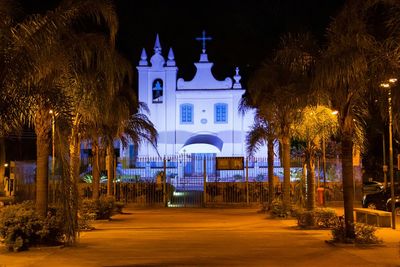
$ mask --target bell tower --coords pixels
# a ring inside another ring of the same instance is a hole
[[[158,33],[157,33],[153,50],[154,51],[149,64],[146,51],[143,47],[138,67],[137,65],[138,75],[138,95],[139,101],[146,103],[150,111],[149,118],[155,126],[159,135],[159,141],[158,152],[161,156],[175,154],[175,136],[170,133],[176,130],[172,127],[175,125],[176,111],[175,103],[176,101],[175,95],[176,91],[177,69],[172,47],[169,50],[166,62],[162,54],[162,49]],[[155,149],[150,146],[142,145],[138,155],[144,155],[155,154],[148,151]]]

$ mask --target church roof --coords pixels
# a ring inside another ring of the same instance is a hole
[[[196,73],[194,77],[191,81],[186,81],[182,78],[178,79],[177,84],[177,89],[231,89],[233,84],[232,79],[228,77],[222,81],[217,80],[212,73],[211,68],[212,70],[213,63],[208,61],[208,56],[206,52],[206,41],[212,40],[212,38],[206,36],[205,32],[204,30],[202,36],[195,39],[202,42],[202,51],[199,62],[195,63],[196,69]]]

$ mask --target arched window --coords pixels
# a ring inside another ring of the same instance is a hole
[[[180,120],[181,124],[192,124],[193,122],[193,105],[191,104],[181,104],[180,107]]]
[[[218,103],[214,105],[214,122],[217,123],[226,123],[228,122],[227,115],[227,109],[228,105],[224,103]]]
[[[152,88],[152,102],[155,103],[163,103],[163,82],[161,79],[157,79],[153,81]]]

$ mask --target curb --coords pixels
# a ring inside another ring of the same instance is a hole
[[[381,247],[385,247],[387,246],[381,243],[379,244],[366,244],[350,243],[346,243],[336,242],[332,240],[325,240],[325,243],[332,246],[336,247],[347,248],[351,247],[358,248],[366,248]]]

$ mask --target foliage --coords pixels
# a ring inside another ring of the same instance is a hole
[[[304,141],[306,143],[306,147],[311,146],[316,149],[321,145],[321,140],[335,134],[338,124],[337,116],[333,114],[333,110],[325,106],[318,105],[316,106],[308,106],[302,111],[301,116],[298,123],[293,126],[293,137],[297,138]]]
[[[81,176],[81,181],[87,183],[93,183],[93,178],[92,174],[83,174],[85,175]],[[101,175],[100,179],[100,183],[105,183],[107,180],[107,176],[105,175]]]
[[[375,244],[383,242],[377,237],[375,233],[377,229],[377,228],[371,225],[364,224],[360,223],[355,224],[356,243],[363,244]]]
[[[308,190],[305,195],[307,207],[308,210],[313,210],[315,206],[315,161],[317,149],[319,149],[322,142],[321,141],[326,139],[337,131],[337,117],[332,110],[325,106],[321,105],[305,107],[301,113],[301,116],[298,123],[293,126],[293,136],[304,142],[303,153],[304,151],[304,165],[307,169],[307,177],[306,181]]]
[[[342,156],[342,166],[344,205],[344,209],[346,229],[346,237],[350,239],[354,239],[355,232],[353,223],[354,219],[353,210],[353,196],[354,192],[352,186],[354,182],[352,161],[353,157],[354,144],[362,148],[363,144],[364,136],[365,119],[368,113],[366,92],[370,89],[368,83],[375,77],[376,73],[370,73],[369,68],[371,63],[379,61],[368,57],[372,51],[376,51],[375,40],[368,32],[365,17],[365,3],[368,1],[346,1],[345,5],[328,27],[327,32],[327,38],[328,42],[320,62],[318,62],[314,83],[320,94],[325,96],[332,108],[338,111],[338,138],[341,142]]]
[[[311,91],[311,73],[313,73],[314,64],[317,53],[316,44],[310,34],[286,34],[281,39],[280,45],[273,57],[265,61],[263,65],[258,69],[250,79],[248,87],[248,94],[245,94],[245,99],[240,105],[255,108],[258,120],[251,130],[247,137],[247,142],[248,150],[255,149],[263,142],[267,141],[271,143],[269,139],[278,137],[282,145],[282,157],[284,170],[283,199],[288,207],[290,204],[290,140],[292,133],[292,127],[296,122],[300,116],[300,111],[314,100]]]
[[[346,237],[345,222],[343,218],[339,218],[334,225],[332,229],[332,237],[334,242],[347,243],[352,243],[354,242],[358,244],[377,244],[383,241],[377,237],[375,233],[377,228],[373,226],[360,223],[354,223],[355,233],[355,239],[351,240]]]
[[[121,213],[124,205],[122,202],[116,202],[114,197],[106,196],[101,196],[98,200],[88,199],[83,200],[81,205],[79,215],[80,213],[81,222],[85,225],[87,221],[93,220],[110,219],[114,212]]]
[[[298,226],[304,228],[311,227],[315,226],[315,215],[313,211],[304,211],[297,214],[297,216]]]
[[[54,208],[50,208],[46,218],[42,218],[35,210],[32,202],[24,202],[20,204],[11,205],[3,208],[0,213],[0,236],[4,238],[4,242],[9,250],[18,251],[28,249],[29,246],[42,244],[53,245],[62,241],[63,235],[63,220],[59,210]]]
[[[326,208],[322,208],[324,209],[316,209],[312,211],[301,211],[297,213],[298,226],[304,228],[313,227],[327,229],[331,228],[336,225],[338,218],[335,211],[332,209]]]
[[[122,212],[123,214],[123,208],[125,205],[123,202],[117,201],[115,202],[114,203],[114,210],[113,208],[114,212],[121,214]]]
[[[272,217],[280,217],[284,218],[288,217],[291,213],[291,207],[287,207],[280,198],[275,198],[272,202],[270,209],[270,214],[271,212]]]

